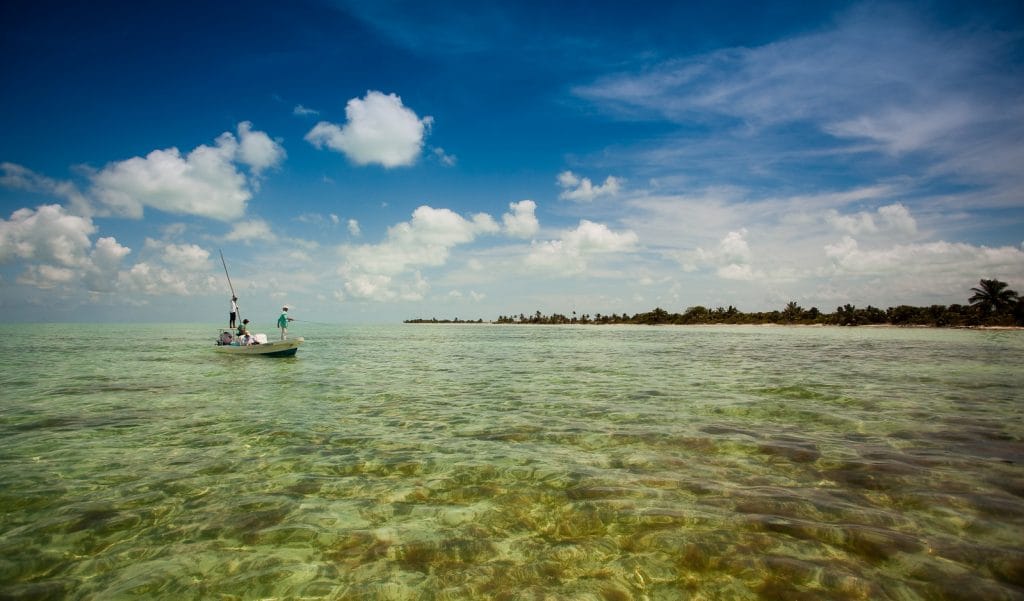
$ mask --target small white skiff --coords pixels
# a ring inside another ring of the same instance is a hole
[[[294,356],[297,352],[298,348],[304,341],[304,337],[299,337],[282,340],[268,341],[265,334],[256,334],[252,337],[255,341],[251,344],[241,344],[237,337],[232,335],[230,331],[222,331],[216,342],[215,351],[227,354],[272,357],[287,357]]]
[[[290,357],[295,355],[299,346],[305,341],[302,337],[273,341],[268,341],[266,334],[246,334],[244,339],[231,330],[221,329],[215,341],[215,350],[225,354],[273,357]],[[232,297],[231,316],[231,324],[235,323],[237,308],[235,303],[237,299],[222,251],[219,250]],[[242,320],[243,327],[249,320]],[[241,316],[237,315],[237,319],[241,320]],[[287,321],[293,321],[289,317]]]

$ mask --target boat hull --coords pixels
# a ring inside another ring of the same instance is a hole
[[[224,354],[234,355],[255,356],[270,357],[274,358],[279,357],[290,357],[296,354],[299,346],[304,342],[304,338],[298,337],[281,341],[269,341],[265,343],[244,346],[224,345],[217,345],[214,347],[216,351]]]

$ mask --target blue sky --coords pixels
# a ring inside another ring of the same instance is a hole
[[[838,305],[963,304],[979,278],[997,277],[1024,291],[1024,9],[1014,2],[827,3],[409,2],[81,3],[14,1],[0,8],[0,307],[12,321],[224,321],[229,295],[218,251],[224,250],[244,315],[269,326],[283,303],[298,317],[322,322],[392,322],[411,317],[486,319],[518,313],[615,313],[732,305],[747,311],[778,309],[790,301],[831,312]]]

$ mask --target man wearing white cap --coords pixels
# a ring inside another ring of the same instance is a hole
[[[277,327],[281,328],[281,340],[286,340],[287,328],[288,322],[293,321],[293,319],[287,315],[288,307],[286,306],[282,308],[282,312],[278,319],[277,323]]]

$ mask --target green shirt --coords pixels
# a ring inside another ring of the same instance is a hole
[[[286,328],[288,323],[288,319],[287,314],[283,312],[280,316],[276,325],[280,328]]]

